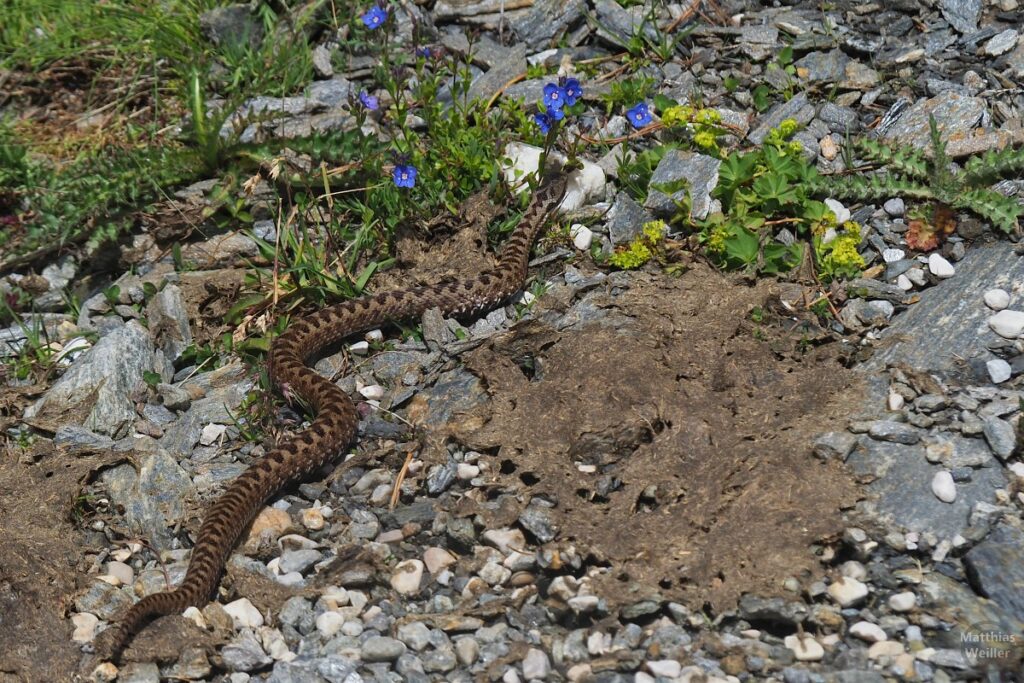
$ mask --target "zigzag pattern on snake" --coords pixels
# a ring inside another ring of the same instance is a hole
[[[200,529],[183,582],[176,589],[146,596],[129,609],[120,622],[102,633],[95,649],[102,659],[117,659],[126,645],[147,622],[156,617],[181,612],[189,606],[203,606],[213,593],[230,551],[267,500],[289,484],[307,476],[350,445],[356,435],[358,415],[352,401],[338,386],[308,368],[306,361],[347,336],[388,323],[418,318],[427,310],[438,307],[445,316],[474,317],[505,302],[524,286],[530,249],[547,217],[561,203],[568,181],[564,174],[549,174],[537,188],[520,223],[505,244],[497,269],[468,279],[375,294],[332,305],[295,322],[273,343],[270,360],[271,379],[280,390],[299,396],[309,404],[316,415],[309,427],[282,442],[243,472],[211,506]]]

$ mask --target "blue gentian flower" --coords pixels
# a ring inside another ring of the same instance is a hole
[[[377,97],[369,94],[364,90],[360,92],[359,99],[362,104],[367,110],[376,111],[379,107],[379,101]]]
[[[555,121],[546,113],[538,113],[534,115],[534,120],[543,133],[547,134]]]
[[[582,88],[578,80],[574,78],[570,78],[565,80],[564,84],[562,86],[565,92],[567,104],[572,107],[582,96]]]
[[[568,98],[566,90],[554,83],[548,83],[544,88],[543,102],[546,110],[549,116],[556,120],[561,120],[564,116],[563,109],[567,102]]]
[[[432,54],[430,46],[417,47],[415,53],[417,57],[430,58]]]
[[[367,29],[372,30],[376,29],[385,22],[388,16],[387,10],[379,5],[375,5],[360,17]]]
[[[395,186],[402,188],[413,188],[417,177],[417,170],[414,166],[405,164],[395,165],[392,175]]]
[[[634,128],[639,129],[651,123],[653,119],[650,113],[647,103],[641,102],[626,112],[627,118]]]

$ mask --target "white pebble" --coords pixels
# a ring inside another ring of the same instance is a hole
[[[540,679],[545,679],[551,672],[550,662],[547,655],[544,651],[537,648],[531,648],[527,653],[522,662],[523,675],[527,680]]]
[[[865,641],[874,643],[887,640],[887,637],[883,629],[876,624],[865,621],[860,621],[851,626],[849,630],[850,634]]]
[[[379,329],[369,330],[364,336],[364,339],[369,343],[375,343],[383,341],[384,336],[382,331]]]
[[[987,306],[992,309],[998,311],[1005,309],[1009,306],[1010,298],[1009,293],[1002,289],[992,289],[984,292],[984,301]]]
[[[430,574],[435,575],[446,568],[456,563],[456,558],[448,551],[442,548],[431,547],[425,550],[423,556],[423,560]]]
[[[841,225],[851,219],[851,212],[840,202],[834,199],[829,198],[824,200],[824,202],[828,208],[832,211],[836,218],[837,224]]]
[[[1015,339],[1024,333],[1024,312],[1009,310],[1003,310],[988,318],[989,327],[997,334],[1008,339]]]
[[[882,255],[883,259],[886,263],[890,263],[904,259],[905,253],[902,249],[892,248],[883,250]]]
[[[331,638],[340,631],[345,622],[345,617],[338,612],[328,611],[321,614],[316,617],[316,628],[324,638]]]
[[[892,595],[889,599],[889,604],[890,608],[897,612],[906,612],[912,610],[916,604],[916,597],[914,593],[907,591]]]
[[[302,511],[302,522],[305,527],[310,530],[319,530],[324,528],[325,524],[324,516],[320,509],[316,508],[309,508]]]
[[[122,562],[112,561],[107,563],[107,574],[114,576],[119,580],[122,585],[130,585],[134,579],[134,571],[132,567]]]
[[[526,545],[525,537],[521,530],[515,529],[505,528],[488,530],[483,533],[482,538],[485,542],[506,554],[515,549],[523,549]]]
[[[379,401],[384,397],[385,393],[384,387],[377,385],[368,385],[359,389],[359,393],[368,400],[374,400]]]
[[[993,383],[998,384],[1006,381],[1010,379],[1012,372],[1010,364],[1005,360],[997,358],[987,362],[986,367]]]
[[[250,628],[254,629],[263,625],[264,621],[263,615],[259,611],[247,598],[240,598],[224,606],[224,611],[231,617],[235,629]]]
[[[795,634],[786,637],[783,642],[787,648],[794,652],[795,658],[799,661],[820,661],[824,656],[824,649],[811,635],[804,635],[802,638]]]
[[[895,657],[904,653],[903,645],[897,641],[883,641],[873,644],[868,651],[868,657],[873,660],[883,657]]]
[[[84,643],[90,642],[95,638],[96,630],[99,620],[94,614],[84,612],[71,615],[71,620],[75,627],[72,637],[73,642]]]
[[[904,274],[900,274],[897,278],[896,283],[897,287],[904,291],[910,291],[914,286],[913,282]]]
[[[890,392],[888,396],[888,407],[890,411],[898,411],[902,409],[905,403],[905,400],[903,396],[895,392]]]
[[[929,270],[932,274],[941,279],[952,277],[955,272],[954,267],[943,257],[937,253],[931,253],[928,258],[928,264]]]
[[[574,224],[570,229],[570,235],[576,248],[584,252],[589,249],[593,239],[593,232],[587,227],[581,224]]]
[[[367,355],[369,348],[369,343],[366,341],[360,341],[352,344],[348,347],[350,352],[354,354],[361,355]]]
[[[183,617],[193,622],[198,627],[205,630],[207,627],[207,622],[201,611],[196,606],[187,607],[182,614]]]
[[[417,559],[410,559],[399,563],[395,568],[390,581],[392,588],[402,595],[412,595],[418,593],[425,566],[423,562]]]
[[[869,589],[865,584],[851,577],[842,577],[837,580],[828,586],[827,590],[830,596],[842,607],[848,607],[856,604],[861,601],[868,595]]]
[[[682,670],[681,663],[675,660],[667,659],[663,660],[648,661],[645,666],[650,673],[656,676],[671,678],[675,678],[679,676]]]
[[[951,473],[947,470],[941,470],[934,475],[931,484],[931,489],[935,496],[940,500],[947,503],[951,503],[955,501],[957,493],[955,484]]]
[[[468,481],[478,476],[480,472],[480,468],[475,465],[467,463],[459,463],[457,467],[457,475],[460,480],[464,481]]]
[[[226,426],[218,424],[208,424],[203,429],[200,436],[200,443],[204,446],[209,446],[217,442],[226,431]]]

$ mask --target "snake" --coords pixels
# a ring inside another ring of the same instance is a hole
[[[541,178],[518,225],[506,241],[495,268],[472,277],[366,295],[330,305],[293,322],[270,346],[269,375],[275,387],[288,398],[299,397],[316,415],[307,428],[284,439],[235,478],[208,509],[196,538],[184,579],[175,589],[147,595],[130,607],[121,620],[98,635],[95,650],[99,659],[116,661],[133,637],[155,618],[181,612],[191,606],[204,606],[217,586],[227,558],[267,500],[292,483],[307,477],[354,443],[360,416],[351,398],[333,382],[316,373],[307,362],[350,335],[389,324],[418,319],[428,310],[439,309],[443,315],[470,319],[508,302],[525,285],[531,249],[542,227],[563,200],[570,177],[563,172],[548,172]]]

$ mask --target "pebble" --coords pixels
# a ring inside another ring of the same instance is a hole
[[[286,511],[270,507],[263,509],[255,519],[243,547],[245,554],[252,554],[257,552],[263,543],[274,545],[282,535],[287,532],[291,524],[291,519]]]
[[[905,406],[905,400],[903,396],[894,392],[890,392],[888,398],[887,404],[889,410],[894,412],[899,411]]]
[[[364,386],[357,391],[366,399],[379,401],[384,398],[385,392],[384,386],[376,385],[367,385],[369,386]]]
[[[903,216],[905,212],[905,201],[901,198],[897,197],[887,200],[883,205],[884,211],[891,216],[896,217]]]
[[[393,638],[382,636],[371,636],[362,644],[361,653],[363,660],[367,662],[389,662],[397,659],[408,650],[405,644],[400,641]]]
[[[998,311],[1006,309],[1009,305],[1010,301],[1010,297],[1009,293],[1002,289],[992,289],[984,292],[984,303],[993,310]]]
[[[318,632],[326,639],[330,639],[340,631],[346,620],[344,615],[338,612],[332,611],[327,611],[317,616],[315,621]]]
[[[879,420],[871,423],[868,433],[872,438],[883,441],[898,443],[906,445],[912,445],[917,443],[920,439],[920,433],[918,429],[905,423],[887,420]]]
[[[326,523],[322,511],[318,508],[308,508],[302,511],[302,522],[304,527],[314,531],[323,529]]]
[[[526,541],[523,532],[517,529],[504,528],[485,531],[482,535],[482,539],[489,544],[506,554],[515,549],[523,549],[526,545]]]
[[[802,638],[796,634],[785,637],[784,642],[785,646],[792,651],[798,661],[820,661],[824,656],[824,650],[821,644],[816,641],[812,636],[804,635]]]
[[[882,258],[887,263],[892,263],[904,259],[905,253],[903,250],[895,248],[887,248],[882,253]]]
[[[390,584],[394,590],[403,595],[412,595],[419,592],[421,582],[425,566],[423,562],[417,559],[410,559],[399,563],[395,568],[390,580]]]
[[[573,224],[570,229],[570,235],[573,241],[574,246],[581,251],[585,251],[589,249],[593,240],[593,231],[581,224]]]
[[[456,656],[459,662],[464,666],[472,666],[476,661],[480,652],[480,644],[472,637],[465,637],[457,640],[454,647]]]
[[[446,568],[456,563],[456,558],[448,551],[442,548],[432,547],[424,551],[423,556],[423,560],[427,569],[431,575],[436,575]]]
[[[905,591],[892,595],[889,599],[888,603],[891,609],[897,612],[907,612],[913,610],[916,605],[916,595],[910,591]]]
[[[935,496],[940,500],[947,503],[953,503],[956,499],[957,493],[955,484],[951,473],[947,470],[941,470],[934,475],[931,484],[931,489]]]
[[[122,562],[116,561],[107,562],[106,570],[107,574],[113,576],[119,581],[121,585],[130,585],[134,579],[134,571],[132,567]]]
[[[901,290],[905,291],[909,291],[914,288],[914,284],[906,274],[900,274],[896,280],[896,284]]]
[[[873,643],[888,640],[885,632],[879,625],[864,621],[860,621],[851,626],[849,630],[850,634],[865,641]]]
[[[656,676],[671,678],[676,678],[681,674],[682,666],[679,661],[668,659],[663,660],[646,661],[645,667],[648,672]]]
[[[902,644],[897,641],[887,641],[875,642],[868,650],[868,657],[871,659],[878,659],[882,657],[895,657],[904,653],[904,648]]]
[[[96,635],[96,628],[99,622],[99,618],[90,613],[84,612],[72,614],[71,620],[75,628],[72,635],[72,641],[80,643],[85,643],[92,642]]]
[[[1016,311],[1007,309],[1000,311],[988,319],[989,327],[997,334],[1008,339],[1015,339],[1021,336],[1024,331],[1024,312]]]
[[[986,366],[991,381],[995,384],[999,384],[1010,379],[1012,373],[1012,369],[1009,363],[1000,358],[987,361]]]
[[[224,605],[224,610],[231,618],[235,629],[249,628],[254,629],[264,624],[264,620],[263,616],[257,608],[246,598],[241,598]]]
[[[955,274],[955,268],[941,255],[933,252],[928,258],[928,267],[930,272],[938,278],[943,279],[951,277]]]
[[[551,669],[549,659],[547,655],[544,651],[537,648],[531,648],[527,653],[522,662],[523,675],[527,680],[544,679],[550,674]]]
[[[842,607],[849,607],[857,604],[866,598],[869,592],[867,585],[855,579],[848,577],[842,577],[837,580],[828,586],[827,592],[834,601]]]
[[[205,426],[202,430],[200,437],[200,443],[204,446],[210,446],[217,442],[226,432],[226,426],[224,425],[212,423]]]
[[[1016,447],[1016,435],[1013,425],[1008,421],[998,417],[989,417],[984,422],[982,432],[989,447],[996,456],[1002,460],[1008,459],[1013,453]]]

